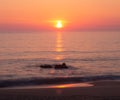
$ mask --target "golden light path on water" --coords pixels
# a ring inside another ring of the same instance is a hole
[[[58,60],[59,60],[63,59],[63,55],[60,54],[64,51],[63,47],[63,43],[62,34],[61,32],[57,32],[56,35],[56,44],[55,51],[58,53],[55,59]]]

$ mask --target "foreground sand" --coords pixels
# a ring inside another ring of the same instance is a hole
[[[72,84],[62,85],[46,86],[46,88],[36,87],[21,88],[7,89],[0,89],[0,100],[120,100],[120,81],[99,81],[95,82],[91,82],[91,84],[83,84],[79,86],[78,83],[75,87],[75,83],[73,86]]]

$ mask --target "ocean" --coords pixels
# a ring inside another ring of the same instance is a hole
[[[14,86],[27,85],[37,85],[44,84],[72,82],[81,82],[85,81],[102,80],[120,80],[120,32],[111,32],[107,31],[97,32],[62,32],[58,31],[60,32],[41,32],[13,33],[0,33],[0,87]],[[61,70],[51,69],[44,69],[40,68],[40,65],[45,64],[62,64],[64,61],[66,64],[72,66],[68,69]]]

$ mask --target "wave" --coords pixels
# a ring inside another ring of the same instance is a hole
[[[100,76],[96,76],[84,77],[63,77],[49,78],[35,78],[35,77],[23,79],[17,79],[11,80],[13,79],[4,80],[0,80],[0,88],[10,87],[21,86],[25,86],[36,85],[55,84],[70,83],[85,82],[93,81],[104,80],[120,80],[120,76],[118,75],[104,75]]]
[[[28,54],[38,54],[41,53],[39,54],[44,53],[58,53],[57,51],[30,51],[16,52],[4,52],[6,51],[2,52],[1,51],[0,55],[7,55],[5,54],[10,55],[15,55]],[[119,53],[120,51],[120,50],[107,50],[101,51],[98,50],[94,51],[66,51],[58,52],[61,53],[78,53],[79,54],[84,53],[88,54],[86,53]]]
[[[92,61],[90,62],[97,61],[119,61],[120,59],[120,57],[94,57],[88,58],[90,57],[87,57],[83,58],[63,58],[59,60],[57,60],[53,58],[35,58],[29,59],[31,58],[26,58],[12,59],[4,59],[0,60],[1,65],[3,62],[3,64],[7,63],[5,64],[9,63],[13,63],[11,62],[15,63],[20,62],[18,63],[31,62],[43,62],[47,61],[48,63],[51,62],[61,61],[62,62],[79,62],[80,61],[87,62]]]

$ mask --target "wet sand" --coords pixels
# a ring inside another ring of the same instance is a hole
[[[32,87],[26,87],[28,88],[22,87],[8,88],[4,89],[0,89],[0,100],[120,100],[120,81],[97,81],[95,82],[86,83],[74,84],[56,85],[46,86],[40,87],[42,86]]]

